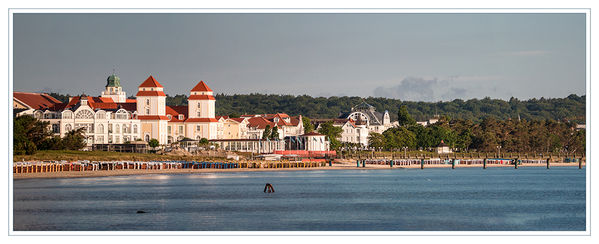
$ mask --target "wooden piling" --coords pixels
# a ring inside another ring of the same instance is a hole
[[[424,158],[422,158],[421,161],[421,169],[424,169]]]
[[[549,169],[550,169],[550,158],[547,158],[546,163],[546,168]]]
[[[452,159],[452,169],[455,169],[455,160],[457,159]]]
[[[483,161],[483,169],[486,169],[487,163],[487,158],[484,158]]]
[[[579,164],[578,168],[581,169],[582,169],[582,158],[579,158]]]
[[[514,159],[515,170],[516,169],[518,169],[518,159]]]

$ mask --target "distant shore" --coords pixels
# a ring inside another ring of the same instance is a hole
[[[141,175],[156,174],[190,174],[205,173],[238,172],[271,171],[293,171],[316,170],[373,170],[406,169],[420,169],[420,164],[415,164],[407,166],[395,166],[392,168],[387,165],[366,165],[366,167],[357,167],[355,163],[351,164],[347,163],[336,163],[332,166],[320,167],[294,168],[246,168],[224,169],[170,169],[152,170],[138,169],[110,170],[86,171],[68,171],[54,172],[32,173],[13,173],[13,179],[17,180],[22,179],[64,178],[102,177],[115,176]],[[549,167],[578,167],[578,163],[551,163]],[[423,169],[432,168],[451,168],[451,164],[434,164],[430,165],[425,165]],[[454,168],[482,168],[482,165],[472,165],[458,164]],[[522,164],[517,167],[546,167],[546,164]],[[501,167],[514,168],[514,165],[487,164],[487,168],[496,167]],[[583,167],[586,165],[583,162]]]

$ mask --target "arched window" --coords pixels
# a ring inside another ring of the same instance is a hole
[[[106,112],[101,110],[97,112],[96,115],[96,119],[106,119]]]
[[[129,133],[127,125],[123,125],[123,133]]]
[[[92,111],[88,110],[82,110],[78,112],[77,112],[75,116],[76,119],[90,119],[94,118],[94,115]]]
[[[137,125],[133,125],[133,133],[136,134],[137,134]]]
[[[150,105],[150,100],[148,99],[146,99],[146,105]]]
[[[99,124],[97,127],[97,133],[104,133],[104,128],[103,124]]]
[[[65,132],[68,132],[72,130],[72,128],[71,124],[66,124],[65,127]]]
[[[115,124],[115,133],[118,133],[116,134],[120,133],[120,128],[119,124]]]
[[[148,142],[149,142],[150,138],[150,137],[147,133],[145,136],[145,141]]]

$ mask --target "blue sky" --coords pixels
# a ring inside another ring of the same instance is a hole
[[[432,101],[489,97],[507,99],[514,97],[522,99],[545,97],[564,97],[570,94],[585,95],[585,14],[328,14],[40,14],[16,13],[14,19],[14,90],[19,91],[38,91],[98,95],[104,88],[107,76],[115,69],[127,94],[133,96],[137,87],[151,74],[164,86],[167,95],[186,94],[200,80],[204,80],[215,92],[229,94],[266,93],[321,96],[373,96],[415,101]]]

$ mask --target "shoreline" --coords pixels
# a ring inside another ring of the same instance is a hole
[[[68,171],[54,172],[32,173],[13,173],[13,180],[30,179],[47,179],[70,178],[104,177],[117,176],[144,175],[157,174],[183,174],[206,173],[239,172],[274,171],[295,171],[318,170],[385,170],[408,169],[420,169],[420,164],[416,164],[407,166],[395,166],[392,168],[387,165],[368,165],[365,167],[357,167],[356,164],[341,164],[337,163],[337,165],[321,167],[293,168],[246,168],[224,169],[163,169],[159,170],[135,169],[108,170],[86,171]],[[551,163],[549,167],[578,167],[578,163]],[[435,164],[424,166],[424,170],[431,168],[447,168],[451,169],[451,164]],[[482,165],[458,165],[454,168],[479,168],[483,169]],[[514,168],[514,165],[487,164],[487,168],[501,167]],[[517,167],[546,167],[546,164],[522,164]],[[586,163],[582,163],[584,168]]]

